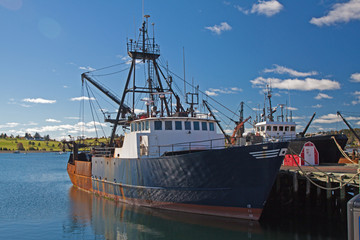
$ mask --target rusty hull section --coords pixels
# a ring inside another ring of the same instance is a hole
[[[75,186],[84,190],[88,191],[92,191],[91,168],[91,162],[79,161],[75,160],[75,164],[68,163],[67,167],[67,171],[69,175],[70,179],[74,186]]]

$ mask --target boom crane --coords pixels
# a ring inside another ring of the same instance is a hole
[[[84,80],[86,80],[96,87],[98,89],[112,100],[119,105],[121,105],[121,104],[121,100],[116,97],[116,96],[103,86],[101,85],[93,79],[86,73],[82,73],[81,75],[81,79],[84,84]],[[123,105],[122,110],[123,108],[125,112],[129,113],[131,112],[131,108],[124,104],[122,104]]]
[[[341,114],[338,110],[337,115],[339,115],[341,117],[344,122],[352,132],[358,140],[360,143],[360,138],[355,131],[350,125],[347,121]]]
[[[206,108],[207,108],[211,115],[214,119],[219,127],[221,131],[227,140],[229,144],[231,142],[230,139],[221,126],[219,122],[216,118],[214,114],[212,112],[209,106],[208,105],[207,101],[203,100],[203,102]]]
[[[315,111],[313,115],[312,116],[312,117],[304,129],[300,134],[301,137],[304,137],[306,132],[307,132],[308,129],[315,116],[316,112]]]
[[[235,136],[238,130],[243,127],[246,122],[250,119],[251,119],[251,116],[250,116],[243,121],[238,124],[235,128],[231,137],[231,144],[234,145],[235,143]]]

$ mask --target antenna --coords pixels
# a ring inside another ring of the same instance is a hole
[[[145,15],[144,12],[144,0],[142,0],[142,19],[143,21],[145,16],[143,15]]]
[[[183,63],[184,77],[184,96],[186,96],[186,87],[185,72],[185,51],[183,46]]]

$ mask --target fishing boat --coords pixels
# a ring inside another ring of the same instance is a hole
[[[339,148],[344,149],[348,139],[345,134],[328,134],[322,133],[305,135],[316,114],[315,112],[302,132],[298,133],[296,131],[296,124],[292,119],[292,113],[284,115],[284,108],[287,105],[280,104],[274,108],[271,100],[272,94],[271,87],[268,85],[265,94],[265,99],[268,98],[268,108],[264,103],[263,113],[256,118],[260,120],[255,122],[254,127],[255,136],[251,139],[256,142],[263,141],[263,139],[280,139],[290,141],[289,148],[292,151],[287,153],[296,155],[296,159],[300,159],[303,152],[307,145],[313,145],[319,154],[317,164],[330,164],[337,163],[342,155]],[[280,115],[275,118],[274,114],[280,107]],[[292,161],[293,157],[289,155],[284,159],[288,159]]]
[[[279,140],[249,145],[230,144],[223,134],[218,133],[219,122],[210,114],[198,114],[193,107],[199,102],[197,93],[187,93],[186,103],[190,106],[185,110],[178,95],[172,88],[172,76],[164,74],[158,63],[160,50],[154,39],[148,36],[148,16],[145,16],[137,41],[129,40],[127,44],[127,50],[131,63],[121,100],[92,78],[89,73],[82,73],[82,80],[89,82],[120,106],[114,119],[107,118],[106,121],[113,124],[109,145],[93,148],[90,153],[78,152],[79,147],[75,141],[67,166],[67,170],[73,185],[81,189],[118,201],[134,205],[200,214],[255,220],[259,219],[288,147],[288,142]],[[140,62],[147,65],[147,87],[140,87],[136,85],[135,75],[136,65]],[[148,94],[146,101],[146,111],[139,114],[135,114],[135,94]],[[116,128],[121,125],[125,132],[122,140],[116,139]],[[131,93],[132,108],[125,103],[126,95]]]

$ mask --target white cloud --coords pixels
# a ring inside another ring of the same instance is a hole
[[[26,124],[23,125],[25,126],[35,126],[39,124],[31,121]]]
[[[327,15],[322,17],[316,18],[313,17],[310,21],[310,23],[319,26],[327,25],[328,26],[338,23],[342,23],[342,22],[346,23],[352,20],[360,20],[360,1],[358,0],[350,0],[350,1],[343,3],[338,3],[333,5],[332,9]]]
[[[314,123],[331,123],[342,122],[343,120],[336,114],[326,114],[328,115],[324,115],[319,118],[314,120]],[[351,121],[359,121],[360,119],[360,117],[356,117],[350,116],[351,117],[346,117],[346,120]]]
[[[293,121],[294,120],[305,119],[305,116],[292,116]]]
[[[217,96],[219,95],[215,92],[206,90],[206,92],[205,90],[206,95],[211,96]]]
[[[27,108],[32,107],[30,105],[24,104],[18,104],[21,106]]]
[[[237,91],[242,92],[243,90],[241,88],[233,87],[229,89],[233,90],[231,91]]]
[[[288,106],[290,107],[285,107],[289,110],[294,111],[298,110],[298,108],[292,107]]]
[[[307,78],[304,80],[296,79],[298,78],[292,79],[287,79],[283,80],[278,78],[267,78],[259,77],[255,79],[250,81],[253,85],[253,87],[264,87],[269,83],[271,83],[271,87],[274,88],[281,89],[298,90],[302,91],[321,90],[319,91],[326,90],[331,90],[340,89],[340,83],[338,82],[327,79],[321,79]]]
[[[328,95],[323,93],[319,93],[316,97],[313,97],[318,100],[323,99],[330,99],[334,98]]]
[[[268,17],[272,16],[278,13],[283,9],[283,5],[278,2],[277,0],[263,1],[259,0],[258,3],[252,5],[251,13],[256,13],[260,14],[265,15]]]
[[[84,67],[80,66],[79,69],[81,70],[92,71],[96,70],[96,69],[89,66],[88,67]]]
[[[81,119],[78,117],[65,117],[65,119],[77,120]]]
[[[316,104],[318,105],[313,105],[312,108],[322,108],[322,105],[320,104]]]
[[[223,22],[219,25],[215,25],[211,27],[212,26],[206,27],[204,28],[207,29],[216,34],[219,35],[223,32],[225,31],[229,31],[233,28],[226,22]]]
[[[11,128],[15,127],[19,125],[19,123],[14,122],[10,122],[2,125],[0,125],[0,128]]]
[[[360,73],[355,73],[351,75],[351,81],[354,82],[360,82]]]
[[[56,100],[48,100],[41,98],[24,98],[26,99],[21,100],[25,102],[36,103],[47,104],[51,104],[56,103]]]
[[[265,69],[264,72],[267,73],[287,74],[288,74],[292,76],[299,77],[306,77],[315,75],[319,74],[315,71],[307,72],[300,72],[289,68],[283,67],[285,66],[281,66],[274,64],[275,68],[271,69]]]
[[[354,105],[360,104],[360,91],[356,91],[352,94],[355,95],[355,101],[354,99],[351,103]]]
[[[83,132],[92,133],[96,131],[94,127],[94,123],[97,126],[108,126],[104,123],[102,123],[91,121],[92,122],[83,123],[85,122],[80,122],[74,125],[66,124],[59,125],[45,126],[32,128],[28,128],[24,131],[32,134],[36,132],[40,133],[59,132],[64,131],[74,133],[78,133]]]
[[[237,92],[242,92],[243,90],[237,87],[229,87],[231,88],[227,88],[215,89],[211,88],[208,90],[204,92],[209,96],[217,96],[221,93],[222,94],[235,94]]]
[[[91,98],[84,96],[80,96],[82,97],[76,97],[69,99],[72,101],[78,101],[87,100],[87,101],[91,100],[95,100],[95,98],[91,97]]]
[[[62,121],[58,120],[49,118],[49,119],[44,120],[47,122],[61,123],[60,122]]]
[[[316,119],[312,122],[315,123],[330,123],[328,124],[333,123],[340,122],[343,120],[340,117],[335,114],[326,114],[328,115],[324,115],[319,118]]]
[[[245,14],[246,15],[248,15],[250,11],[246,9],[245,9],[242,7],[238,5],[234,5],[235,8],[239,11]]]

